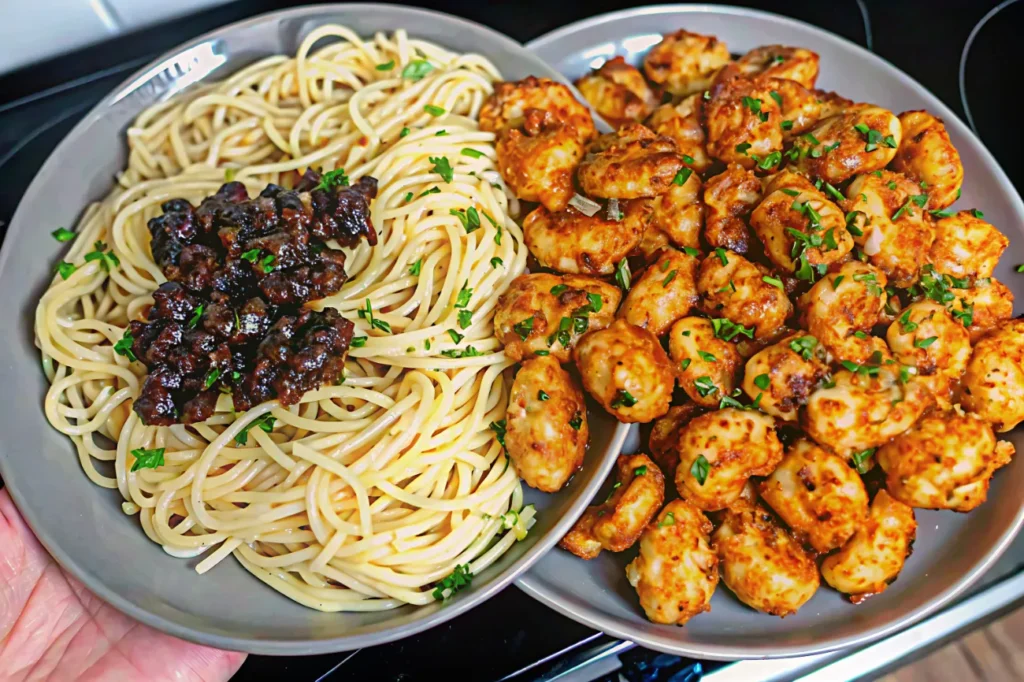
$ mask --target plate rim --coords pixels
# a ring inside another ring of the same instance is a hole
[[[595,459],[592,465],[598,469],[589,484],[581,489],[565,514],[516,561],[482,585],[431,614],[409,622],[390,626],[383,622],[367,632],[328,638],[278,639],[263,637],[256,633],[225,635],[182,624],[121,596],[114,587],[109,587],[58,544],[32,503],[20,493],[18,476],[6,462],[20,456],[0,441],[0,476],[17,508],[39,542],[60,566],[106,603],[142,624],[187,641],[216,648],[265,655],[309,655],[333,653],[393,642],[444,623],[482,604],[507,587],[554,546],[597,492],[614,464],[628,433],[629,424],[616,423],[602,459]],[[307,5],[263,13],[218,27],[167,50],[128,75],[85,114],[48,155],[19,201],[0,252],[0,282],[6,271],[8,261],[14,257],[13,238],[30,228],[25,215],[27,198],[35,198],[45,185],[49,187],[67,141],[81,136],[86,128],[111,105],[160,72],[167,62],[202,44],[256,24],[321,15],[326,12],[343,13],[382,12],[403,15],[403,27],[415,37],[415,19],[426,18],[451,22],[483,35],[510,49],[522,51],[551,77],[569,82],[549,65],[512,38],[489,26],[457,15],[418,7],[384,3],[340,3]],[[268,587],[254,584],[257,598]],[[82,481],[92,492],[93,485],[83,475]],[[139,542],[150,542],[139,529]],[[25,289],[31,298],[37,289],[30,287]],[[21,320],[31,329],[32,320]]]
[[[891,621],[860,633],[811,645],[775,646],[768,651],[730,644],[692,645],[672,639],[672,625],[660,629],[666,634],[650,635],[631,627],[623,626],[620,619],[593,608],[584,601],[577,607],[533,577],[531,568],[514,582],[523,592],[552,609],[582,624],[651,649],[672,654],[718,660],[776,659],[821,654],[866,644],[897,632],[929,616],[959,596],[984,575],[1006,550],[1024,525],[1024,501],[1022,501],[1012,522],[984,556],[965,574],[932,600]],[[995,175],[999,191],[1008,197],[1011,207],[1019,216],[1024,215],[1024,202],[1002,167],[984,143],[966,123],[940,99],[918,81],[883,57],[844,37],[805,21],[762,10],[713,4],[668,4],[643,6],[605,13],[562,26],[525,43],[527,49],[536,52],[558,41],[604,24],[640,16],[658,15],[675,16],[694,14],[713,14],[749,17],[768,22],[797,27],[817,33],[824,39],[851,47],[863,58],[888,71],[899,80],[902,86],[911,89],[925,100],[929,109],[964,136],[980,150],[983,162]]]

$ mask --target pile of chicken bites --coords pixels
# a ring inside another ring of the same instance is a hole
[[[960,196],[963,168],[942,121],[924,111],[895,112],[815,89],[819,56],[803,48],[760,47],[735,60],[716,38],[678,31],[654,46],[639,69],[616,57],[576,83],[580,91],[617,132],[599,135],[587,109],[560,83],[534,77],[499,85],[480,116],[483,127],[496,132],[499,170],[517,197],[537,205],[523,219],[523,235],[535,262],[499,300],[494,329],[508,356],[520,363],[507,416],[505,446],[523,480],[542,491],[558,491],[582,464],[588,437],[584,391],[620,422],[651,423],[648,454],[621,455],[611,493],[585,512],[560,545],[584,559],[638,547],[625,573],[650,621],[677,625],[706,610],[719,581],[749,607],[777,617],[795,613],[824,582],[856,603],[887,588],[908,558],[917,528],[913,508],[969,511],[985,501],[992,473],[1009,462],[1015,448],[995,436],[1024,421],[1024,320],[1012,320],[1013,294],[991,275],[1009,240],[977,210],[950,209]],[[572,361],[580,378],[563,367]]]

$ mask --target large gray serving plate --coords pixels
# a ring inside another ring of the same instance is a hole
[[[716,659],[762,658],[796,656],[858,645],[897,631],[948,603],[975,581],[1003,552],[1024,521],[1024,455],[1018,454],[1015,461],[996,474],[987,503],[968,515],[917,510],[918,531],[913,553],[896,582],[885,592],[856,607],[825,586],[796,615],[781,619],[757,613],[740,604],[721,584],[712,601],[712,611],[692,619],[684,628],[656,625],[646,620],[622,570],[635,553],[604,554],[586,563],[559,549],[551,551],[517,582],[530,595],[582,623],[650,648],[683,655]],[[994,276],[1012,288],[1018,301],[1024,300],[1024,276],[1012,270],[1024,260],[1024,203],[994,158],[969,129],[933,94],[888,62],[849,41],[805,23],[754,10],[705,5],[643,7],[604,15],[553,31],[526,45],[536,54],[573,81],[616,54],[637,65],[662,34],[682,29],[718,36],[735,55],[768,43],[811,48],[821,56],[820,89],[835,90],[852,100],[876,103],[897,112],[923,108],[944,119],[965,168],[963,195],[956,207],[977,207],[1012,240]],[[1024,446],[1024,429],[1007,435],[1020,451]]]
[[[509,38],[477,24],[439,13],[397,6],[367,4],[306,7],[264,15],[217,30],[180,47],[134,75],[104,99],[62,141],[36,176],[15,214],[0,256],[0,289],[6,292],[0,301],[0,346],[7,350],[0,368],[0,386],[6,396],[0,416],[0,474],[32,529],[61,564],[104,600],[144,623],[183,638],[223,648],[267,654],[310,654],[345,650],[394,640],[442,623],[496,594],[556,543],[598,489],[613,463],[628,429],[601,412],[591,411],[592,444],[583,471],[559,494],[543,495],[529,489],[526,500],[538,506],[538,522],[528,536],[448,603],[374,613],[324,614],[299,606],[261,583],[230,559],[202,577],[191,568],[199,559],[184,561],[170,557],[145,537],[136,518],[122,514],[119,493],[96,488],[82,473],[72,443],[49,426],[41,410],[46,387],[32,333],[34,308],[62,251],[48,234],[58,225],[73,225],[86,205],[105,196],[126,159],[125,129],[142,109],[200,80],[220,80],[243,66],[269,54],[294,54],[303,36],[324,23],[343,23],[365,37],[403,27],[413,36],[433,41],[453,50],[485,54],[510,80],[536,75],[560,78],[556,72]]]

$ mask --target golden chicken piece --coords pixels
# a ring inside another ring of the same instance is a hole
[[[680,185],[674,181],[667,191],[652,201],[653,213],[648,231],[655,230],[664,233],[670,243],[681,248],[697,249],[700,245],[700,231],[703,224],[704,206],[701,197],[701,183],[698,174],[685,167],[679,174]]]
[[[716,409],[723,397],[732,395],[742,363],[742,359],[734,344],[718,338],[715,334],[713,323],[708,319],[696,317],[687,317],[675,322],[669,334],[669,344],[670,354],[677,367],[679,384],[695,404]]]
[[[739,498],[749,477],[770,475],[783,456],[782,446],[775,432],[774,418],[756,411],[733,408],[726,408],[695,417],[680,430],[676,448],[679,454],[679,463],[675,473],[675,482],[680,496],[706,511],[715,511],[726,508]]]
[[[869,106],[861,108],[848,110],[844,113],[822,120],[808,133],[801,136],[795,143],[792,151],[799,169],[808,175],[836,185],[856,175],[883,169],[894,157],[901,141],[901,128],[899,120],[893,113],[880,107]]]
[[[1004,250],[1009,246],[1009,239],[995,227],[981,219],[979,212],[963,210],[952,216],[941,218],[935,224],[935,239],[931,246],[927,259],[939,272],[959,278],[990,278]]]
[[[990,330],[1011,319],[1013,315],[1014,296],[1007,286],[994,278],[986,280],[976,280],[971,288],[954,292],[957,297],[952,305],[951,313],[967,327],[973,345]]]
[[[896,499],[912,507],[932,509],[949,509],[959,512],[968,512],[985,502],[991,478],[995,471],[1010,462],[1014,453],[1014,446],[1006,441],[997,441],[991,425],[974,415],[956,411],[934,412],[924,417],[910,429],[878,449],[877,461],[886,474],[886,490]]]
[[[964,409],[991,423],[996,431],[1001,433],[1009,431],[1024,420],[1024,320],[1016,319],[1002,324],[976,343],[961,382],[962,393],[961,402]]]
[[[821,574],[826,583],[838,591],[847,595],[853,603],[860,603],[870,596],[883,592],[897,577],[910,554],[917,527],[913,509],[890,496],[885,490],[880,490],[872,502],[867,520],[839,551],[825,558],[821,565]]]
[[[578,170],[578,178],[581,188],[590,196],[602,198],[631,199],[643,197],[655,197],[667,191],[684,167],[683,160],[672,138],[657,135],[638,122],[622,126],[617,132],[602,135],[592,144]]]
[[[771,95],[771,89],[765,84],[740,78],[717,82],[710,90],[710,97],[704,103],[704,116],[708,142],[707,147],[709,155],[727,164],[736,163],[747,169],[769,170],[779,165],[782,159],[783,138],[781,125],[782,119],[779,104]]]
[[[675,373],[671,362],[655,336],[649,331],[632,325],[618,318],[608,328],[587,333],[574,348],[573,357],[579,369],[585,389],[611,414],[620,421],[646,423],[664,415],[668,411],[674,386]]]
[[[742,254],[749,253],[752,236],[745,219],[761,200],[762,192],[761,181],[751,172],[737,164],[729,166],[724,172],[711,178],[705,183],[704,200],[706,209],[705,230],[705,239],[712,248],[723,248]]]
[[[611,276],[618,264],[638,246],[648,225],[652,209],[650,200],[638,199],[619,203],[620,220],[609,220],[607,211],[603,209],[589,217],[571,205],[559,212],[551,212],[541,205],[530,213],[523,222],[524,240],[529,250],[543,267],[567,273]]]
[[[574,130],[557,121],[550,112],[532,109],[527,114],[522,130],[517,128],[505,130],[500,133],[496,144],[499,171],[511,190],[522,200],[540,202],[550,210],[559,211],[566,207],[574,192],[572,176],[584,153],[584,146],[577,138]]]
[[[641,536],[638,555],[626,568],[627,579],[636,590],[641,605],[648,619],[655,623],[683,625],[691,618],[710,609],[710,601],[718,583],[718,556],[709,544],[713,526],[700,510],[684,500],[674,500],[666,505],[656,518],[648,525]]]
[[[917,282],[921,266],[925,263],[935,235],[930,219],[920,205],[927,200],[926,195],[919,193],[919,187],[901,175],[885,171],[857,176],[846,188],[847,201],[841,203],[850,216],[847,227],[869,262],[885,272],[893,286],[906,288]]]
[[[783,139],[788,141],[812,128],[822,117],[823,104],[812,90],[805,87],[795,80],[783,78],[761,78],[760,80],[769,90],[769,95],[779,103],[782,122],[780,123]]]
[[[866,472],[872,464],[871,458],[875,448],[909,428],[935,400],[926,387],[908,375],[902,381],[899,365],[874,363],[859,366],[844,360],[843,368],[834,375],[832,384],[821,387],[812,393],[801,416],[801,424],[807,434],[823,447],[851,459],[861,472]]]
[[[758,352],[747,361],[744,372],[742,386],[745,393],[766,413],[786,421],[796,421],[799,407],[806,403],[809,396],[829,373],[828,354],[823,345],[813,336],[797,332]]]
[[[578,275],[555,275],[544,273],[531,273],[518,276],[500,297],[495,310],[494,321],[495,336],[505,345],[505,355],[516,362],[531,358],[540,350],[563,363],[569,362],[571,349],[585,331],[606,328],[613,320],[621,299],[621,289],[606,282],[590,277]]]
[[[651,82],[676,96],[684,96],[699,92],[708,88],[717,71],[729,62],[731,57],[725,43],[719,41],[713,36],[707,36],[680,30],[674,33],[665,35],[662,40],[652,48],[644,58],[644,71]]]
[[[617,56],[605,62],[600,68],[576,81],[575,85],[583,96],[608,123],[616,128],[631,121],[639,122],[648,116],[658,104],[657,98],[639,70],[626,62],[623,57]]]
[[[844,459],[821,448],[808,439],[800,438],[789,447],[782,461],[771,475],[760,484],[760,494],[765,503],[771,507],[789,527],[795,537],[821,554],[842,546],[866,522],[868,513],[868,495],[860,476]]]
[[[955,321],[942,305],[929,300],[923,300],[907,306],[889,327],[886,336],[887,342],[895,357],[901,364],[916,368],[919,380],[926,384],[939,399],[947,400],[951,397],[952,386],[962,374],[971,355],[969,333],[960,322]]]
[[[685,317],[700,301],[696,286],[696,275],[700,260],[696,257],[667,247],[643,272],[639,278],[635,278],[618,313],[619,317],[634,325],[648,330],[656,336],[661,336],[679,319]]]
[[[819,72],[819,57],[816,53],[803,48],[778,45],[768,45],[753,49],[721,70],[716,79],[718,81],[740,77],[751,79],[760,78],[785,79],[794,81],[807,89],[813,89]]]
[[[884,272],[874,266],[856,261],[850,261],[815,284],[798,301],[798,307],[801,311],[800,326],[806,329],[819,340],[837,362],[848,361],[858,364],[866,364],[876,348],[870,337],[871,329],[880,322],[887,298],[885,291],[888,281]]]
[[[506,416],[505,446],[519,476],[530,486],[545,492],[555,492],[561,489],[582,466],[589,438],[585,404],[582,392],[576,382],[553,356],[531,358],[523,363],[513,383]]]
[[[688,402],[684,404],[671,407],[665,416],[657,419],[653,422],[649,439],[649,446],[651,455],[663,472],[674,472],[679,463],[679,456],[676,448],[679,432],[689,421],[703,413],[705,409],[693,402]]]
[[[810,281],[827,266],[843,260],[854,247],[854,239],[847,230],[844,214],[838,206],[813,186],[802,187],[779,179],[772,182],[766,190],[764,198],[750,216],[750,224],[765,247],[765,253],[775,266],[785,272],[796,273],[797,278]],[[782,173],[778,175],[796,175]]]
[[[707,154],[706,137],[701,121],[703,99],[701,93],[687,96],[677,104],[664,104],[656,108],[644,124],[658,135],[666,136],[674,140],[680,153],[684,156],[684,161],[688,167],[700,173],[706,172],[713,162]]]
[[[958,153],[951,141],[942,119],[933,116],[926,111],[906,111],[898,115],[904,137],[891,164],[893,170],[902,173],[920,185],[929,198],[928,209],[943,209],[953,204],[959,195],[964,176],[963,167]]]
[[[664,500],[664,476],[655,463],[645,454],[620,455],[616,464],[617,480],[607,498],[601,504],[590,506],[559,544],[563,548],[584,559],[588,560],[596,557],[602,549],[614,552],[621,552],[631,547],[640,537],[646,526],[657,513]]]
[[[531,76],[519,81],[497,83],[492,94],[482,105],[479,116],[480,129],[489,132],[497,132],[521,126],[530,109],[550,112],[555,120],[574,131],[574,137],[583,145],[596,137],[596,129],[589,109],[577,100],[567,85],[550,79]]]
[[[783,325],[792,312],[792,305],[778,279],[764,266],[750,261],[735,252],[717,249],[703,259],[698,272],[697,287],[703,298],[703,308],[708,315],[724,317],[736,325],[753,329],[753,338],[769,337]]]
[[[722,516],[720,524],[712,535],[713,545],[717,549],[722,582],[744,603],[757,611],[782,617],[796,613],[817,591],[820,581],[814,557],[783,529],[764,506],[741,500],[727,509]]]

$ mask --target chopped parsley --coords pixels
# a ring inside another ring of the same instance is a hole
[[[568,290],[568,286],[564,284],[559,284],[554,286],[550,289],[550,293],[555,296],[559,296],[563,293]]]
[[[658,523],[658,527],[660,528],[668,526],[673,526],[677,523],[673,512],[670,511],[666,513],[663,519]]]
[[[749,143],[744,142],[735,146],[735,151],[740,154],[746,155],[748,151],[752,145]]]
[[[784,287],[783,282],[779,278],[768,276],[763,276],[762,279],[764,282],[769,284],[779,289],[784,291]]]
[[[469,304],[474,290],[468,287],[468,281],[467,279],[463,286],[458,293],[453,307],[458,308],[466,308]]]
[[[110,272],[111,268],[121,265],[119,259],[113,252],[106,252],[107,245],[102,241],[96,241],[94,244],[94,251],[87,253],[84,257],[85,262],[98,261],[105,271]]]
[[[428,161],[433,164],[431,171],[437,173],[445,182],[449,183],[453,182],[454,172],[447,157],[442,156],[440,157],[428,157]],[[434,190],[441,191],[435,187]]]
[[[149,449],[140,449],[132,449],[131,453],[135,459],[131,471],[133,472],[142,469],[155,469],[165,464],[164,460],[165,448]]]
[[[319,184],[317,185],[316,189],[321,189],[325,190],[339,186],[349,186],[349,180],[344,169],[337,169],[324,173]]]
[[[752,98],[748,96],[744,96],[742,99],[742,104],[758,117],[761,122],[766,122],[769,117],[767,112],[762,111],[761,107],[762,105],[762,99]]]
[[[745,327],[734,323],[726,318],[711,319],[715,335],[724,340],[729,341],[735,338],[739,335],[743,335],[750,339],[754,339],[754,329]]]
[[[523,320],[513,326],[513,331],[519,336],[522,341],[526,341],[533,330],[534,322],[534,317],[531,316]]]
[[[623,258],[616,267],[615,274],[615,279],[620,288],[625,291],[629,290],[631,283],[631,273],[627,259]]]
[[[409,267],[408,271],[410,275],[414,276],[418,276],[421,274],[422,264],[422,257],[414,263]]]
[[[685,184],[692,174],[692,170],[688,168],[683,168],[677,172],[673,179],[673,184],[681,186]]]
[[[503,265],[503,260],[499,257],[494,257],[490,259],[491,268],[497,268]]]
[[[697,350],[698,354],[703,361],[708,362],[716,362],[716,357],[712,354],[702,350]]]
[[[57,264],[56,269],[57,273],[66,281],[77,269],[76,266],[65,261],[61,261]]]
[[[538,392],[538,396],[537,396],[540,401],[548,401],[550,398],[549,394],[548,394],[543,390],[539,390]]]
[[[683,247],[682,249],[685,254],[694,257],[700,257],[700,252],[698,249],[690,247]]]
[[[868,449],[854,453],[851,456],[852,461],[859,474],[866,474],[868,471],[868,463],[871,456],[875,453],[875,448],[870,448]]]
[[[413,60],[403,68],[401,75],[404,78],[416,81],[421,79],[427,75],[434,68],[432,64],[424,60]]]
[[[925,349],[932,345],[936,341],[938,337],[936,336],[926,338],[922,339],[918,339],[914,341],[914,346],[917,348]]]
[[[260,264],[262,269],[265,274],[269,274],[271,272],[275,269],[274,263],[275,261],[275,256],[272,254],[268,254],[260,260]]]
[[[475,207],[470,207],[467,209],[450,209],[449,214],[458,217],[468,235],[481,227],[479,213]]]
[[[258,418],[252,422],[236,435],[234,439],[237,444],[246,446],[248,438],[248,432],[252,427],[256,427],[267,433],[272,432],[276,422],[276,418],[268,413]]]
[[[952,311],[952,316],[960,321],[964,327],[969,327],[973,324],[974,306],[972,303],[968,303],[965,299],[961,299],[961,309]]]
[[[899,321],[903,332],[906,333],[912,332],[917,329],[919,325],[917,323],[910,320],[911,311],[908,309],[900,316]]]
[[[75,238],[76,234],[64,227],[61,227],[51,233],[51,234],[55,240],[62,243],[70,241]]]
[[[695,379],[694,384],[698,394],[702,397],[706,397],[718,391],[717,387],[709,376],[702,376]]]
[[[770,384],[770,379],[769,375],[765,374],[760,374],[755,377],[753,381],[756,387],[762,390],[767,390]]]
[[[639,467],[635,468],[633,472],[634,476],[642,476],[647,474],[648,469],[647,465],[642,465]]]
[[[581,412],[576,412],[573,417],[569,422],[569,426],[575,430],[579,431],[583,423],[583,418]]]
[[[195,328],[198,324],[204,312],[205,304],[201,303],[194,309],[193,314],[190,319],[188,324],[190,328]]]
[[[365,308],[357,311],[359,317],[368,321],[372,329],[377,329],[388,334],[393,333],[390,324],[385,321],[375,318],[371,302],[368,297],[365,301]]]
[[[455,567],[452,573],[443,579],[435,588],[432,593],[433,598],[438,601],[444,601],[448,599],[458,591],[467,587],[472,583],[473,575],[470,571],[469,564],[460,564]]]
[[[716,247],[714,250],[716,255],[720,261],[723,266],[728,265],[729,262],[727,256],[726,251],[721,247]]]
[[[797,353],[805,360],[810,360],[812,356],[813,352],[817,345],[817,338],[808,335],[793,339],[789,344],[790,349]]]
[[[623,389],[617,389],[616,396],[609,406],[613,409],[618,409],[622,407],[633,407],[639,401],[627,391]]]
[[[126,357],[132,362],[136,361],[137,359],[132,350],[133,347],[134,339],[130,329],[126,329],[121,339],[115,343],[113,347],[115,352],[119,355]]]
[[[669,284],[673,281],[677,274],[677,270],[671,270],[662,282],[662,287],[667,288]]]
[[[701,486],[704,485],[709,474],[709,462],[703,455],[699,455],[693,463],[690,469],[690,473]]]
[[[218,368],[212,368],[205,378],[204,385],[204,389],[208,389],[212,387],[215,382],[217,381],[221,374],[221,370]]]
[[[432,104],[428,104],[424,106],[424,111],[435,117],[444,115],[447,111],[443,108]]]
[[[395,65],[395,61],[392,59],[391,61],[384,63],[376,65],[375,69],[378,71],[388,71],[393,69]]]
[[[357,348],[364,347],[367,341],[368,337],[364,336],[356,336],[351,339],[350,346],[352,348]],[[430,346],[427,346],[428,351]]]
[[[692,361],[690,358],[685,358],[681,363],[681,370],[685,370],[691,365]]]

